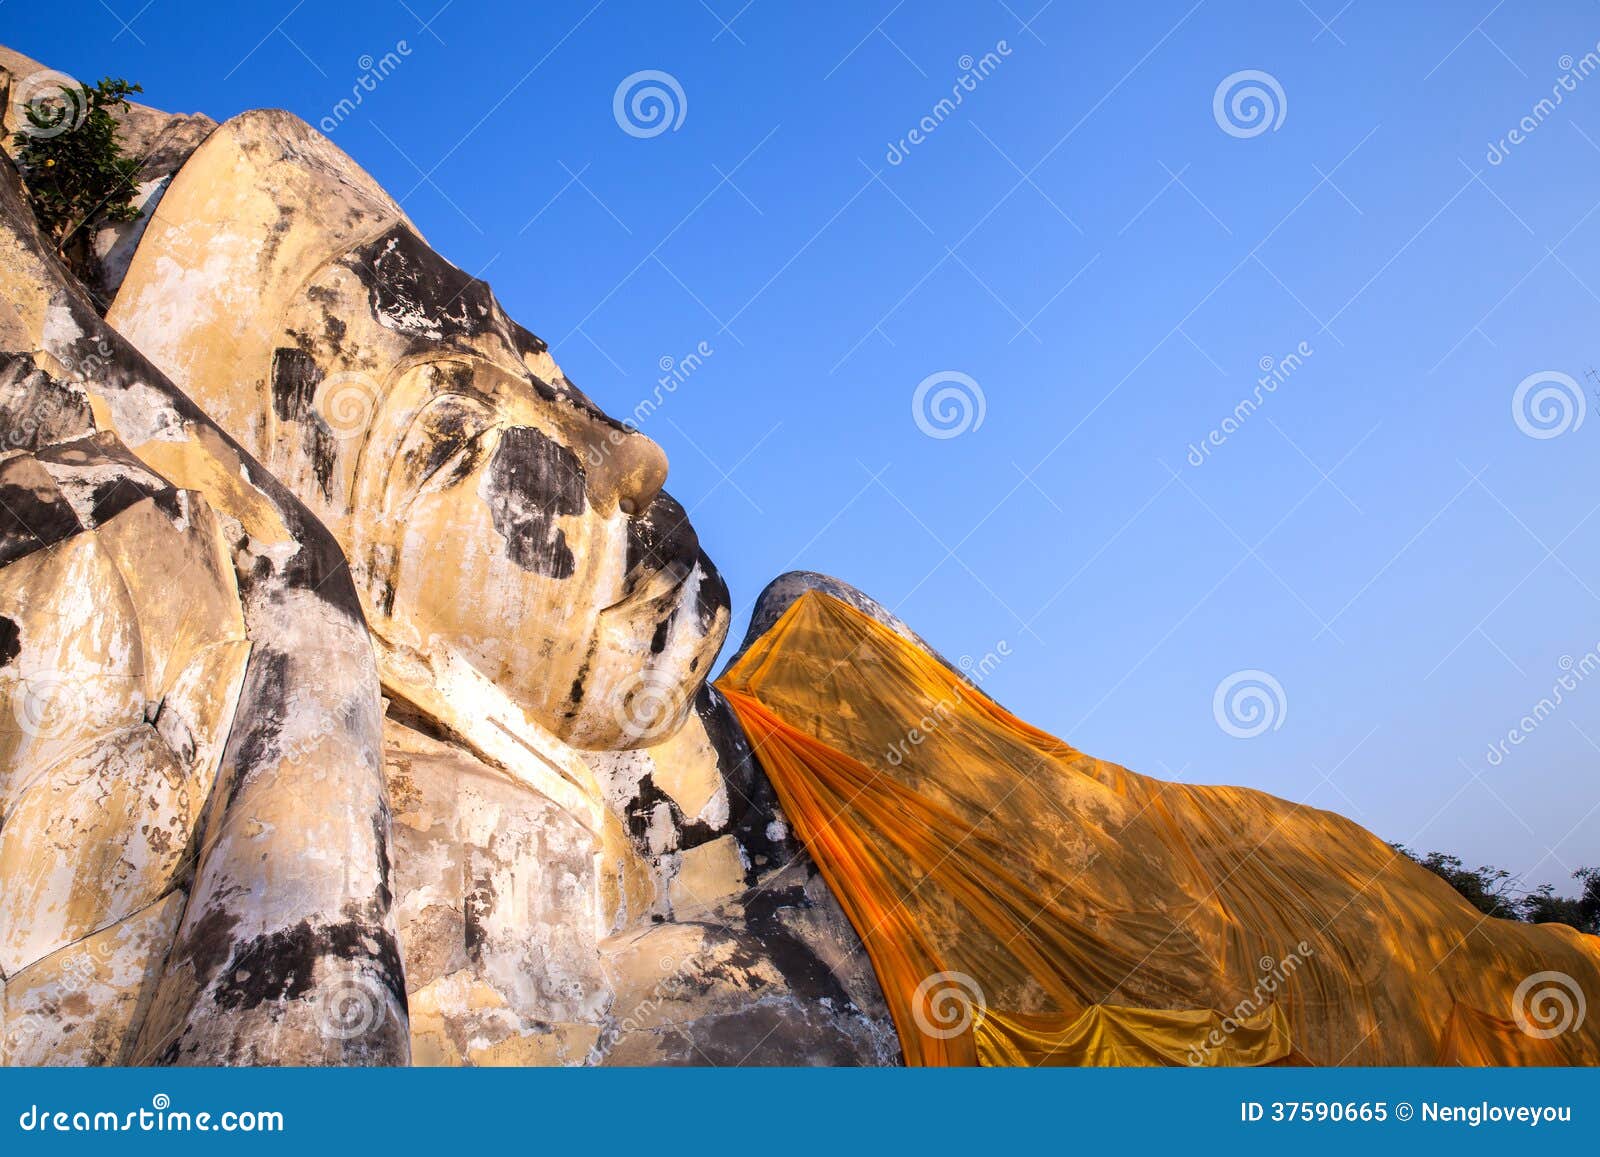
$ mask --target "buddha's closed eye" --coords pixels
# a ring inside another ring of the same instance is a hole
[[[409,506],[424,489],[437,490],[461,482],[477,468],[484,455],[486,436],[495,425],[496,415],[492,406],[479,398],[457,393],[437,395],[424,405],[403,437],[390,474],[388,490],[393,509]]]

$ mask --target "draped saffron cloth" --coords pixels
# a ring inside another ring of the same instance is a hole
[[[1600,940],[1560,925],[1530,925],[1483,916],[1439,878],[1344,817],[1243,788],[1164,782],[1094,759],[1014,717],[915,642],[832,596],[809,590],[743,654],[717,685],[737,715],[792,825],[853,923],[874,966],[910,1065],[1600,1064],[1600,1013],[1588,1018],[1585,998],[1600,995]]]

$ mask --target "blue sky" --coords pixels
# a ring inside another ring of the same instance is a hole
[[[735,638],[760,587],[787,568],[826,570],[874,594],[953,658],[1008,651],[984,687],[1014,711],[1093,753],[1166,778],[1247,784],[1348,814],[1383,836],[1557,882],[1600,856],[1600,675],[1581,675],[1600,642],[1600,418],[1575,419],[1595,406],[1600,257],[1600,79],[1580,63],[1600,40],[1594,4],[1236,3],[743,3],[400,3],[179,5],[168,0],[29,6],[10,3],[3,40],[82,79],[117,74],[144,83],[148,104],[217,116],[278,105],[320,124],[394,194],[445,257],[490,281],[512,314],[550,341],[568,375],[619,416],[655,394],[663,360],[712,351],[642,424],[670,453],[671,481],[735,595]],[[983,421],[950,438],[924,434],[911,408],[920,383],[930,378],[983,402]],[[618,121],[613,100],[624,79],[647,69],[671,75],[674,128]],[[1273,727],[1217,710],[1217,689],[1251,670],[1268,674]],[[1270,75],[1271,124],[1230,118],[1224,79],[1248,69]],[[1567,405],[1516,421],[1518,384],[1539,373]],[[1222,429],[1266,366],[1282,375],[1235,427]],[[350,111],[335,107],[389,53],[388,74]],[[1554,711],[1523,721],[1564,674],[1571,685]],[[889,159],[924,116],[936,127]],[[935,111],[967,75],[959,106]]]

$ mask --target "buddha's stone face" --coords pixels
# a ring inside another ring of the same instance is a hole
[[[403,223],[321,267],[288,306],[253,440],[274,469],[326,520],[347,550],[372,627],[389,645],[421,654],[454,653],[506,692],[527,712],[573,747],[636,747],[660,738],[680,721],[722,642],[729,621],[727,589],[706,558],[681,506],[661,489],[668,465],[660,447],[605,415],[558,371],[543,342],[507,318],[487,287],[448,264]]]

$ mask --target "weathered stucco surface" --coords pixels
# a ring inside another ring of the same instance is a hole
[[[395,1063],[408,1059],[403,983],[386,878],[388,813],[378,742],[381,706],[375,665],[347,567],[335,541],[312,515],[98,314],[90,297],[40,240],[10,161],[0,167],[0,475],[0,581],[7,609],[0,612],[0,731],[5,779],[0,818],[5,1057],[19,1061]],[[352,990],[365,998],[354,1025],[337,1017]]]
[[[21,588],[23,652],[0,661],[8,689],[50,654],[97,730],[61,747],[24,735],[0,785],[0,967],[13,1063],[348,1063],[505,1064],[888,1063],[898,1056],[891,1027],[853,932],[788,832],[727,708],[704,684],[730,621],[727,591],[679,504],[663,490],[668,462],[659,447],[598,409],[480,283],[438,256],[377,184],[328,140],[285,112],[250,112],[219,126],[139,108],[124,119],[125,137],[144,158],[141,219],[97,237],[93,284],[79,285],[40,245],[9,168],[0,283],[17,319],[2,331],[0,478],[25,514],[13,556],[0,544],[0,593]],[[112,511],[94,509],[113,480],[143,489]]]

